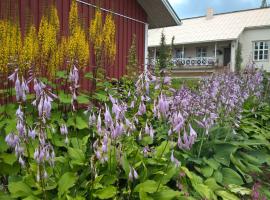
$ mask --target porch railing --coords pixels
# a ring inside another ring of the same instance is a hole
[[[183,67],[196,66],[200,67],[207,66],[216,66],[217,64],[217,59],[214,57],[194,57],[192,58],[173,58],[172,61],[172,65],[175,67]],[[157,60],[153,59],[149,59],[149,64],[153,66],[155,66],[157,64]]]
[[[215,66],[217,61],[218,60],[214,57],[195,57],[193,58],[174,58],[173,57],[172,62],[175,67],[180,66],[211,66]]]

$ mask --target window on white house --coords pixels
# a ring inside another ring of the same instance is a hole
[[[203,47],[198,47],[200,48],[196,48],[196,57],[207,57],[207,48]]]
[[[175,57],[178,58],[184,58],[184,53],[182,49],[176,49],[175,52]]]
[[[257,41],[256,43],[255,41],[253,47],[254,45],[253,57],[254,61],[264,61],[269,59],[269,41]]]

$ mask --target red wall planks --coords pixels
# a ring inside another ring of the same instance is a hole
[[[7,0],[3,1],[0,1],[0,17],[10,17],[19,19],[22,31],[23,31],[30,18],[36,25],[38,25],[45,10],[54,1],[57,8],[60,22],[61,34],[65,35],[68,34],[68,19],[71,0]],[[127,62],[128,51],[131,45],[133,35],[135,34],[137,39],[137,50],[138,58],[141,70],[144,62],[145,24],[137,22],[118,16],[114,16],[117,29],[116,32],[117,53],[115,63],[108,70],[109,76],[118,78],[126,73],[125,67]],[[146,22],[147,20],[147,16],[145,12],[136,0],[84,0],[85,2],[94,4],[106,9]],[[91,19],[94,17],[95,9],[92,7],[78,3],[79,12],[85,26],[88,27]],[[95,65],[92,47],[91,50],[90,60],[88,69],[91,70]],[[89,84],[90,83],[84,82],[82,84],[85,89],[90,89]],[[103,16],[108,13],[103,12]]]

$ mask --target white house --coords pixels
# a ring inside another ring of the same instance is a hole
[[[250,61],[254,61],[257,66],[263,66],[265,70],[270,71],[270,8],[262,8],[258,9],[254,9],[232,12],[228,13],[214,14],[213,9],[208,9],[206,16],[183,19],[181,25],[176,26],[149,30],[148,35],[149,59],[156,60],[160,43],[161,34],[164,32],[168,46],[171,42],[172,37],[175,37],[173,52],[173,60],[175,68],[182,69],[205,69],[209,68],[216,69],[229,69],[233,71],[235,70],[235,65],[236,49],[238,48],[238,44],[241,44],[242,50],[243,66]]]

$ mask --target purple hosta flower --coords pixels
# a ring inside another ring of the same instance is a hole
[[[179,131],[183,128],[185,121],[181,113],[179,112],[177,113],[175,113],[172,115],[171,122],[173,129],[174,132],[181,132]]]
[[[67,135],[68,137],[68,129],[66,125],[64,124],[62,124],[60,128],[60,132],[62,136],[63,134],[65,137],[65,142],[67,145],[69,141]]]
[[[49,118],[50,118],[52,106],[51,103],[52,105],[53,100],[50,96],[44,93],[40,96],[40,97],[38,105],[38,109],[39,115],[43,120],[43,123],[45,123],[46,119]]]
[[[60,128],[60,131],[61,135],[68,135],[68,129],[66,125],[64,124],[62,124]]]
[[[133,167],[130,167],[129,177],[129,181],[133,182],[135,180],[139,178],[139,177],[136,171]]]
[[[116,104],[116,99],[114,98],[110,95],[109,94],[109,98],[112,104]]]
[[[148,123],[146,123],[145,128],[145,132],[148,136],[150,133],[150,129],[148,125]]]
[[[20,119],[17,123],[16,128],[18,132],[20,137],[24,137],[26,132],[26,129],[22,121]]]
[[[191,125],[189,125],[190,131],[189,138],[190,136],[189,141],[190,149],[195,142],[197,138],[197,134],[195,130],[193,129]]]
[[[102,111],[99,111],[99,113],[97,121],[97,128],[98,134],[101,134],[102,130],[102,126],[101,117],[101,113],[100,112]]]
[[[11,133],[7,135],[5,139],[5,141],[10,147],[14,148],[18,145],[20,140],[18,136],[13,133]]]
[[[165,78],[164,76],[164,81],[162,82],[166,85],[171,85],[171,78],[166,76]]]
[[[149,130],[150,128],[149,132],[149,136],[153,139],[154,138],[154,134],[155,132],[151,124],[150,126]]]
[[[19,105],[19,107],[16,112],[16,115],[18,119],[23,120],[24,113],[22,112],[21,105]]]
[[[129,107],[130,108],[134,108],[135,106],[135,101],[132,101]]]
[[[124,127],[123,123],[120,123],[116,122],[115,126],[112,130],[112,138],[114,139],[120,136],[124,133]]]
[[[172,149],[171,155],[171,159],[170,157],[172,163],[173,163],[177,166],[175,167],[179,167],[181,165],[180,161],[177,160],[174,156],[174,152]]]
[[[180,136],[179,134],[178,141],[178,147],[181,149],[190,150],[193,145],[195,142],[197,137],[197,133],[195,131],[192,127],[193,126],[189,125],[190,131],[189,136],[187,133],[185,129],[184,128],[183,142]]]
[[[150,152],[150,148],[147,146],[143,148],[143,151],[144,157],[147,157]]]
[[[169,110],[169,103],[167,99],[161,94],[159,98],[158,105],[158,109],[162,116],[166,117]]]
[[[93,126],[96,122],[97,120],[95,115],[93,112],[92,116],[90,113],[89,120],[89,126]]]
[[[52,166],[54,166],[54,164],[55,154],[53,149],[51,145],[49,144],[44,144],[46,145],[41,145],[37,148],[35,150],[34,154],[34,158],[37,162],[39,164],[47,162]]]
[[[169,138],[171,136],[173,132],[172,133],[172,129],[169,129],[168,134]]]
[[[17,157],[21,155],[23,155],[24,151],[24,149],[21,145],[20,147],[20,144],[17,144],[15,147],[15,154]]]
[[[37,98],[39,98],[45,87],[46,89],[46,87],[42,82],[37,80],[38,79],[34,79],[34,90]]]
[[[102,151],[103,153],[107,153],[108,151],[108,137],[109,136],[105,135],[102,142]]]
[[[128,130],[131,131],[135,131],[136,129],[135,125],[133,124],[135,123],[131,123],[129,119],[125,118],[125,124]],[[127,133],[130,134],[130,132]]]
[[[23,100],[21,101],[26,101],[26,93],[29,93],[29,89],[28,84],[22,76],[21,81],[18,74],[18,69],[16,69],[13,74],[11,74],[8,78],[15,83],[16,100],[18,101]]]
[[[25,167],[25,161],[23,160],[21,156],[19,156],[19,160],[18,160],[21,166],[24,167]]]
[[[30,130],[28,132],[28,136],[33,139],[35,139],[36,135],[37,135],[35,129]]]
[[[146,107],[143,101],[141,101],[138,112],[137,111],[137,115],[144,115],[146,112]]]
[[[111,116],[111,114],[107,105],[105,105],[106,109],[104,115],[104,122],[106,127],[108,128],[112,126],[113,124],[113,120]]]
[[[69,76],[69,80],[75,85],[73,86],[77,86],[79,81],[79,72],[76,66],[74,64],[72,69],[72,71],[71,69]]]
[[[122,115],[121,114],[121,110],[120,106],[117,105],[117,103],[114,103],[112,107],[112,113],[116,114],[115,115],[115,117],[118,121]]]

